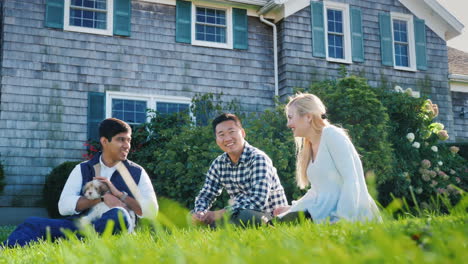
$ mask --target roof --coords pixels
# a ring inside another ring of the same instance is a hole
[[[448,47],[448,55],[449,73],[453,75],[468,75],[468,53],[458,50],[454,48]]]
[[[418,17],[425,20],[426,25],[430,28],[441,38],[447,41],[461,34],[464,27],[464,25],[459,21],[436,0],[399,0],[405,7]]]

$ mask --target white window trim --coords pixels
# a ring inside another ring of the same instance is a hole
[[[399,13],[391,12],[391,25],[392,41],[393,61],[394,69],[406,71],[417,72],[416,65],[416,57],[414,33],[414,24],[412,15]],[[408,36],[408,42],[409,48],[408,46],[409,58],[409,67],[396,66],[395,55],[394,34],[393,23],[394,19],[406,21],[407,22]]]
[[[65,0],[64,5],[64,30],[68,31],[72,31],[79,32],[95,34],[112,36],[113,34],[113,9],[114,11],[113,4],[114,0],[107,0],[106,4],[107,8],[107,28],[106,30],[98,29],[93,28],[81,27],[70,25],[70,7],[71,1],[69,0]]]
[[[131,93],[124,92],[106,91],[106,107],[105,111],[106,118],[112,117],[112,99],[136,100],[143,101],[147,101],[147,109],[156,110],[157,102],[166,103],[171,103],[188,104],[191,108],[191,98],[178,96],[173,96],[151,95],[143,95]],[[151,120],[147,117],[146,121],[148,122]],[[193,118],[191,111],[189,114]]]
[[[336,62],[341,63],[352,64],[351,43],[350,23],[349,6],[348,4],[338,3],[334,2],[324,1],[323,9],[324,17],[325,46],[326,52],[326,57],[327,61]],[[337,9],[343,12],[343,24],[344,46],[344,59],[341,59],[329,57],[328,50],[328,26],[327,9]]]
[[[209,47],[229,49],[233,49],[233,36],[232,15],[232,7],[228,7],[221,5],[212,4],[208,5],[204,3],[202,4],[196,2],[192,2],[191,33],[192,31],[191,38],[192,45]],[[196,33],[195,29],[196,21],[196,7],[200,7],[212,9],[221,9],[226,11],[226,33],[227,43],[220,43],[205,41],[196,40]]]

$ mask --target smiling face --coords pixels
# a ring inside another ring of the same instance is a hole
[[[225,152],[226,152],[234,163],[237,163],[243,151],[245,140],[244,141],[245,136],[245,132],[243,128],[239,127],[233,120],[229,120],[222,122],[217,125],[215,130],[216,140],[217,145]]]
[[[287,127],[291,129],[293,131],[294,137],[306,137],[310,131],[310,127],[311,117],[309,114],[299,115],[298,111],[294,105],[292,105],[288,107],[287,112]]]
[[[103,150],[102,158],[106,166],[111,167],[115,165],[120,161],[126,160],[130,150],[131,138],[131,132],[122,132],[112,137],[111,141],[104,137],[101,137],[101,143]]]

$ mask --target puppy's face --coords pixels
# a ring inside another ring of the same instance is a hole
[[[97,180],[93,180],[85,184],[83,188],[83,193],[86,198],[90,200],[98,199],[102,196],[109,190],[106,184],[101,182]]]

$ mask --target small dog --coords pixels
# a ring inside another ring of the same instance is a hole
[[[109,190],[108,185],[98,180],[92,180],[84,185],[83,190],[83,195],[88,199],[92,200],[99,199],[106,194]],[[102,217],[103,214],[111,209],[104,202],[100,202],[91,208],[90,209],[86,216],[81,217],[78,224],[82,227],[89,224],[93,221]],[[135,222],[135,215],[133,211],[124,209],[126,210],[122,210],[123,214],[129,219],[129,223],[128,232],[132,232],[134,228]]]

